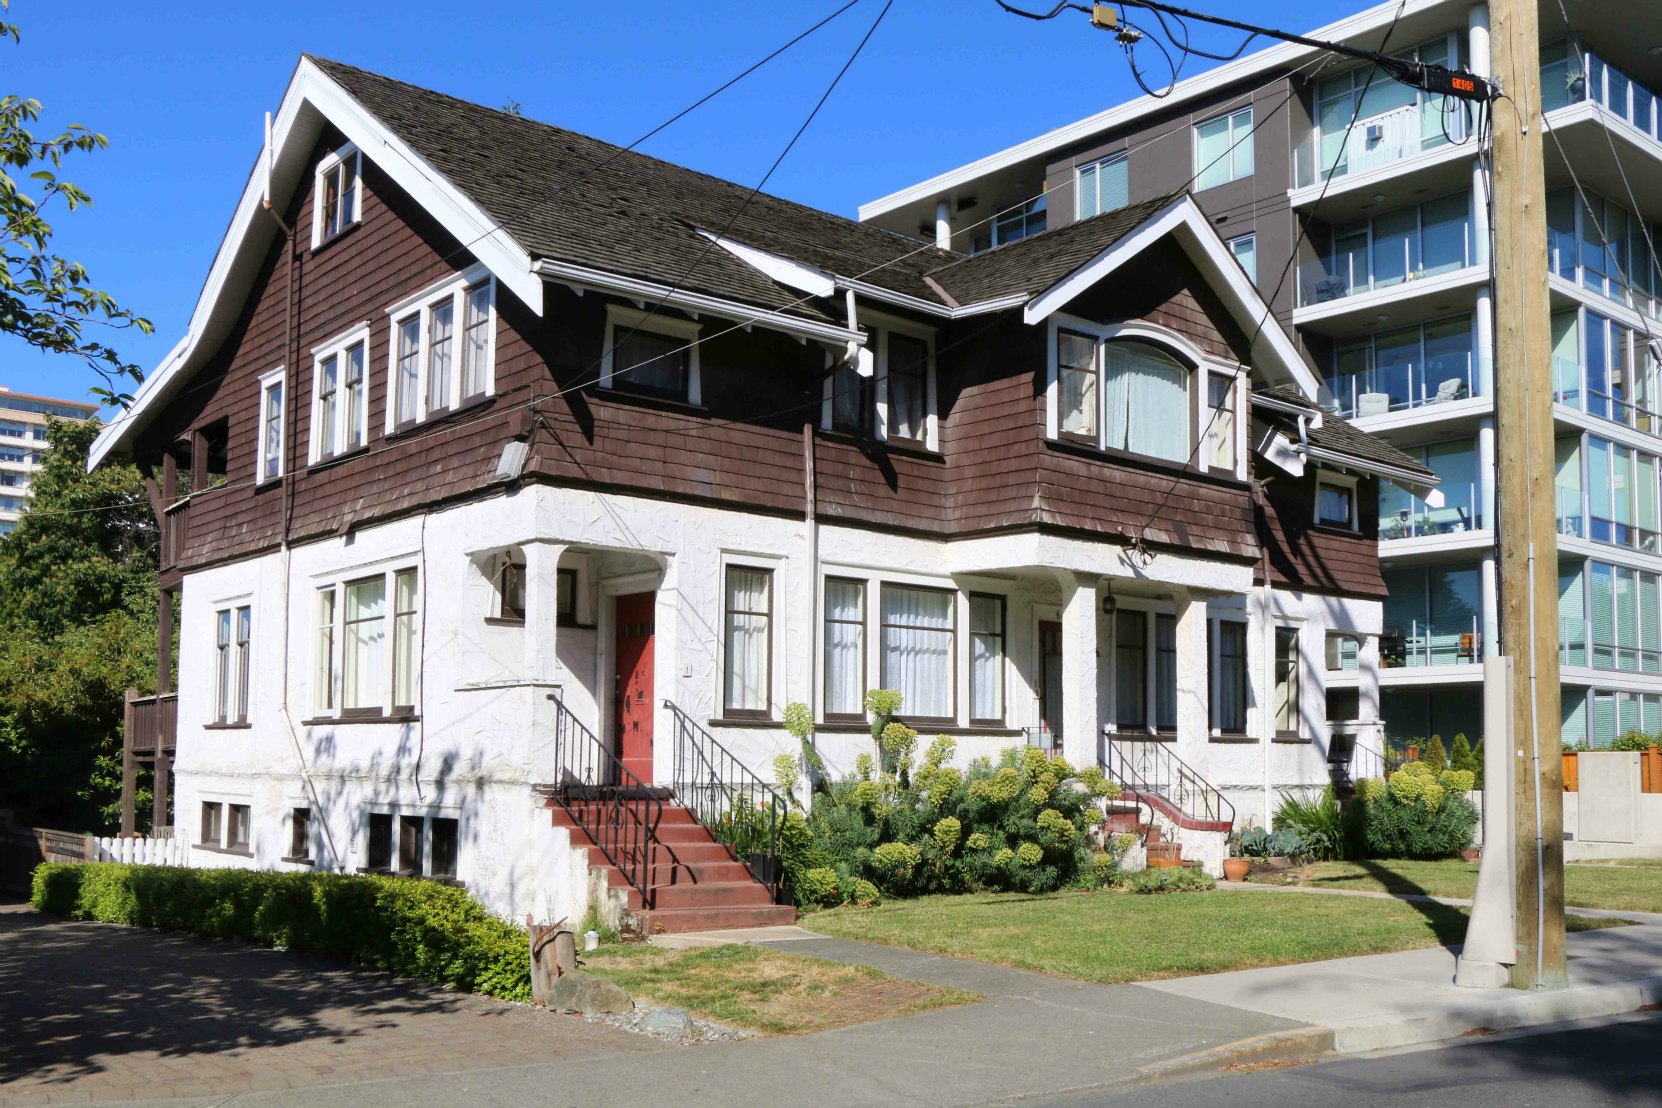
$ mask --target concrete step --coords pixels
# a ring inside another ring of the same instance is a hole
[[[665,804],[660,810],[652,811],[642,804],[633,803],[626,806],[636,820],[649,820],[655,816],[659,826],[684,825],[697,824],[693,812],[676,805]],[[582,818],[591,812],[602,813],[609,805],[587,801],[577,801],[572,803],[570,810],[560,804],[551,809],[554,826],[580,826]]]
[[[635,912],[636,918],[645,934],[677,933],[752,927],[786,925],[796,922],[796,909],[787,905],[757,905],[740,907],[655,909]]]
[[[665,910],[681,908],[723,908],[772,905],[772,899],[767,888],[747,876],[744,881],[706,884],[678,884],[653,887],[654,910]]]
[[[647,879],[650,887],[665,887],[681,885],[707,885],[748,882],[752,880],[749,870],[742,864],[729,860],[711,862],[681,863],[677,862],[659,863],[650,866]],[[604,861],[604,857],[591,854],[591,866],[606,870],[609,886],[622,889],[628,883],[622,872]]]

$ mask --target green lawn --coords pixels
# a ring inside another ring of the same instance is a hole
[[[1321,862],[1305,868],[1305,877],[1299,884],[1332,888],[1470,898],[1475,888],[1478,864],[1461,861],[1390,861]],[[1662,912],[1662,860],[1628,860],[1619,862],[1579,863],[1565,865],[1566,902],[1571,906],[1630,911]]]
[[[769,1034],[800,1034],[980,1000],[976,994],[888,976],[870,967],[846,965],[753,947],[734,945],[676,950],[645,944],[619,944],[582,955],[583,968],[618,983],[634,997],[684,1009],[728,1026]]]
[[[1143,896],[1114,893],[1079,893],[940,896],[889,902],[874,908],[842,908],[810,914],[802,925],[825,934],[959,956],[1102,983],[1131,982],[1426,947],[1462,941],[1467,918],[1463,909],[1361,898],[1217,892]]]

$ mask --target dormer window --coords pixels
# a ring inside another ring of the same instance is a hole
[[[867,340],[854,363],[841,364],[825,379],[821,426],[828,430],[858,435],[871,435],[895,445],[925,450],[938,450],[938,436],[933,329],[886,322],[866,328]]]
[[[327,156],[320,162],[314,186],[313,249],[321,246],[361,219],[361,157],[357,149],[349,144]]]

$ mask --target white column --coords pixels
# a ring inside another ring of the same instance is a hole
[[[1063,701],[1062,750],[1064,758],[1076,766],[1097,765],[1099,760],[1102,722],[1099,701],[1099,618],[1100,607],[1098,579],[1095,575],[1058,571],[1062,594],[1062,653]]]
[[[1209,685],[1210,669],[1207,651],[1207,602],[1204,596],[1197,597],[1184,590],[1175,590],[1174,595],[1176,611],[1177,721],[1180,756],[1199,766],[1210,732]]]
[[[951,204],[949,199],[943,198],[937,201],[935,222],[936,230],[935,235],[937,248],[945,249],[951,249]]]
[[[565,679],[559,672],[557,645],[558,562],[568,546],[564,544],[539,541],[525,543],[525,615],[524,658],[526,679],[531,682],[552,683]]]
[[[1358,718],[1367,721],[1380,721],[1379,650],[1379,635],[1371,634],[1362,638],[1358,653],[1358,668],[1360,676],[1358,687]]]

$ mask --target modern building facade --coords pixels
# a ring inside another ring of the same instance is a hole
[[[82,421],[92,418],[99,412],[97,404],[56,399],[19,393],[0,387],[0,537],[11,533],[32,498],[32,479],[41,464],[46,445],[46,426],[48,417]]]
[[[977,252],[1177,189],[1189,188],[1284,326],[1323,381],[1323,406],[1409,452],[1441,477],[1440,499],[1386,488],[1379,509],[1380,552],[1389,589],[1379,640],[1381,714],[1392,739],[1481,734],[1481,658],[1497,648],[1496,489],[1494,397],[1491,305],[1487,200],[1471,107],[1401,86],[1368,64],[1285,43],[1180,82],[1168,98],[1132,101],[863,205],[861,219]],[[1658,6],[1541,2],[1540,16],[1554,349],[1564,740],[1603,746],[1628,729],[1662,730],[1662,532],[1658,476],[1662,472],[1661,265],[1654,249],[1662,196],[1662,15]],[[1393,0],[1310,33],[1311,37],[1487,73],[1488,7],[1459,0]],[[1344,718],[1349,654],[1332,653],[1330,716]]]

